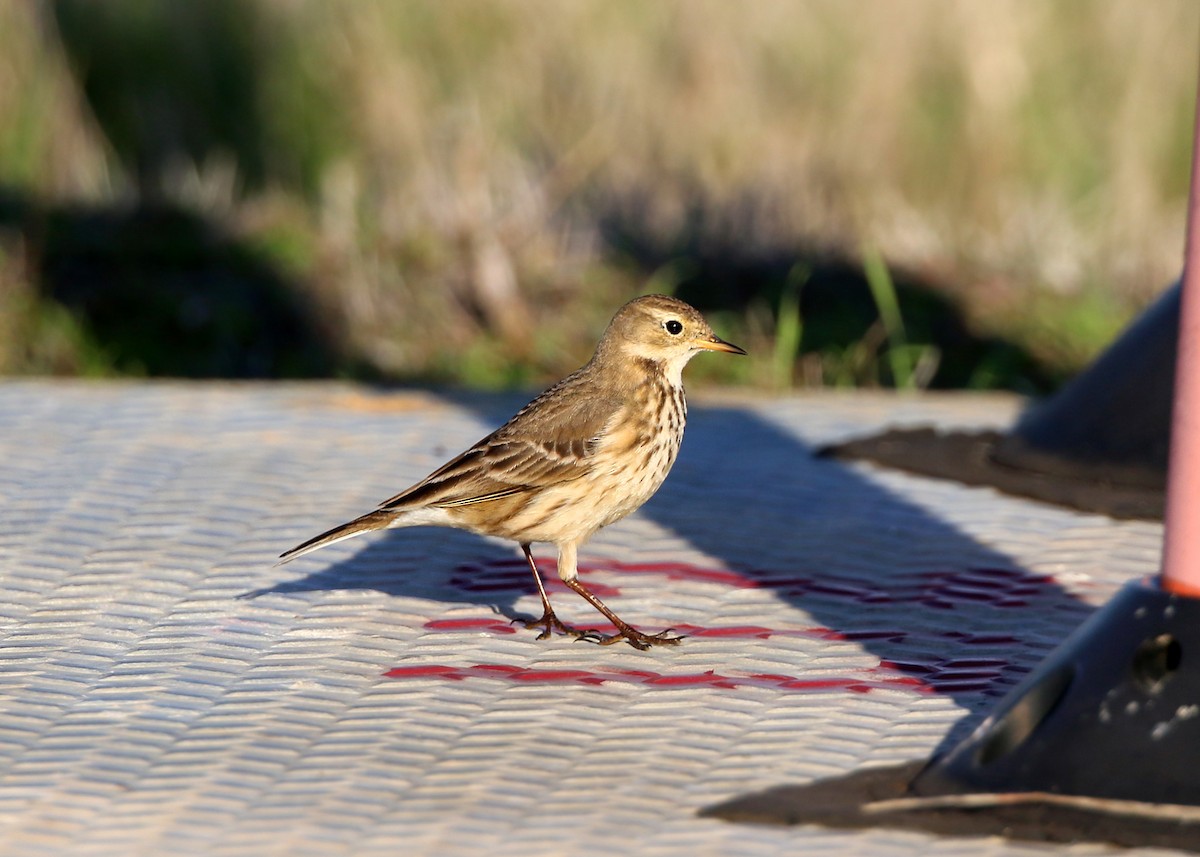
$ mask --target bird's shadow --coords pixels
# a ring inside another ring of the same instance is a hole
[[[1024,570],[1017,561],[871,479],[861,467],[813,456],[813,450],[788,430],[749,410],[731,407],[693,407],[681,455],[661,491],[639,512],[711,558],[714,566],[735,572],[746,585],[767,591],[796,609],[795,626],[861,647],[897,674],[909,676],[933,692],[947,694],[970,712],[944,739],[943,747],[957,742],[1006,691],[1091,612],[1091,608],[1051,577]],[[338,589],[373,589],[387,594],[480,605],[513,620],[534,618],[517,612],[517,600],[537,592],[520,554],[501,543],[457,531],[416,528],[386,534],[348,557],[304,576],[247,595]],[[499,425],[522,401],[510,396],[462,395],[457,400],[489,424]]]
[[[318,568],[299,578],[282,580],[272,585],[240,594],[238,599],[253,599],[268,595],[337,590],[372,590],[391,596],[419,597],[442,602],[473,604],[484,607],[511,620],[533,619],[516,611],[516,601],[526,594],[536,594],[535,584],[523,558],[512,557],[512,545],[461,531],[428,527],[416,527],[385,532],[375,539],[358,542],[360,549],[350,555],[332,562],[321,561],[321,555],[295,563],[320,564]],[[513,579],[514,585],[471,585],[479,557],[512,558],[511,565],[524,573],[506,575]]]

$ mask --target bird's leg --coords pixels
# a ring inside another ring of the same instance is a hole
[[[543,629],[537,638],[538,640],[549,638],[554,630],[564,634],[580,637],[592,632],[580,631],[561,622],[553,611],[536,564],[532,556],[529,543],[522,543],[521,548],[530,566],[540,595],[544,610],[543,615],[538,619],[524,622],[526,628],[533,629],[539,627]]]
[[[596,596],[588,590],[576,579],[564,580],[565,584],[576,592],[601,613],[617,628],[618,633],[611,635],[603,635],[596,632],[589,632],[586,636],[594,639],[601,645],[610,645],[623,640],[635,648],[645,650],[654,645],[671,645],[678,644],[684,636],[669,636],[671,628],[652,635],[639,631],[623,621]]]
[[[559,558],[558,573],[564,583],[583,598],[610,621],[618,630],[618,634],[608,635],[593,631],[586,632],[580,639],[590,639],[602,645],[610,645],[623,640],[638,649],[644,650],[653,645],[668,645],[677,644],[683,637],[669,637],[669,629],[654,635],[649,635],[641,632],[624,622],[578,580],[577,561],[577,546],[573,543],[559,544]]]

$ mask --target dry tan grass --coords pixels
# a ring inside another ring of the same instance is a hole
[[[890,263],[936,282],[963,301],[976,324],[1019,338],[1053,358],[1079,362],[1139,304],[1176,276],[1180,259],[1200,7],[1188,0],[905,2],[666,0],[461,0],[394,3],[383,0],[263,0],[261,7],[285,28],[297,50],[285,64],[263,68],[268,111],[289,104],[289,69],[323,78],[335,97],[322,111],[289,119],[290,127],[338,126],[312,196],[279,179],[248,197],[237,193],[236,165],[219,159],[184,170],[173,184],[178,196],[225,219],[252,239],[278,237],[307,246],[299,272],[366,357],[389,373],[466,376],[487,383],[554,372],[582,357],[614,302],[643,286],[645,275],[608,256],[600,226],[614,211],[668,245],[705,211],[701,236],[752,254],[812,251],[858,259],[862,246],[878,246]],[[129,184],[116,168],[30,4],[0,4],[0,115],[18,118],[0,130],[0,180],[54,198],[119,196]],[[545,336],[529,342],[530,320]]]

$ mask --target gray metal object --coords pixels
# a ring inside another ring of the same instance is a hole
[[[1200,748],[1200,679],[1189,665],[1200,651],[1200,602],[1163,592],[1156,584],[1131,582],[1044,661],[967,740],[934,761],[913,780],[913,791],[923,796],[969,792],[1037,792],[1104,797],[1153,803],[1200,804],[1200,780],[1197,776]]]
[[[1007,425],[1020,403],[1005,397],[834,395],[718,402],[695,396],[684,449],[664,489],[637,514],[600,533],[582,553],[583,576],[628,618],[651,630],[672,626],[692,635],[669,653],[537,639],[508,621],[539,609],[531,580],[513,546],[444,530],[412,530],[347,542],[282,568],[273,558],[305,535],[367,508],[424,475],[510,414],[522,397],[452,399],[420,392],[381,392],[341,385],[113,384],[12,380],[0,384],[0,838],[3,855],[545,855],[618,852],[657,855],[820,853],[1046,853],[999,840],[934,842],[916,834],[746,827],[696,817],[697,810],[746,791],[927,758],[954,724],[965,730],[1124,581],[1157,570],[1160,526],[1081,515],[954,484],[810,457],[811,447],[896,424],[978,429]],[[554,589],[563,617],[588,622],[590,607]]]
[[[988,485],[1004,492],[1113,517],[1161,519],[1163,512],[1180,303],[1178,286],[1168,289],[1101,356],[1054,395],[1030,405],[1007,431],[955,431],[936,426],[900,428],[829,445],[821,454],[844,459],[867,460],[916,473],[976,485]]]
[[[1160,490],[1165,486],[1180,309],[1180,292],[1178,283],[1163,294],[1088,367],[1056,394],[1030,407],[992,450],[993,459],[1002,464],[1054,477],[1064,477]]]

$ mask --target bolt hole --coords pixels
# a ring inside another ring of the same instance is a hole
[[[1179,667],[1182,659],[1182,646],[1171,634],[1160,634],[1142,642],[1134,653],[1132,667],[1135,678],[1147,691],[1157,692]]]

